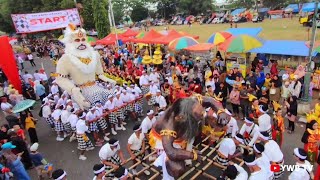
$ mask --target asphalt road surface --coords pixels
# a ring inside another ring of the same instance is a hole
[[[92,170],[93,164],[99,163],[99,159],[98,154],[100,147],[96,147],[93,151],[90,151],[85,154],[88,160],[84,161],[78,159],[79,155],[77,148],[77,142],[75,141],[71,143],[67,139],[62,142],[57,142],[55,139],[57,134],[51,130],[43,119],[38,117],[38,114],[40,105],[40,101],[38,101],[33,112],[34,116],[39,120],[36,126],[37,131],[40,145],[38,151],[44,155],[48,162],[53,163],[55,169],[60,168],[64,169],[68,175],[68,179],[85,180],[91,180],[94,176]],[[285,164],[294,164],[293,157],[293,149],[296,147],[304,147],[300,140],[306,125],[296,123],[296,131],[292,134],[284,133],[284,141],[282,149],[284,156],[285,160]],[[54,72],[55,68],[50,60],[47,58],[45,59],[35,59],[35,63],[37,64],[37,67],[31,67],[30,62],[25,62],[24,65],[27,71],[33,74],[35,70],[41,68],[42,62],[48,76],[50,72]],[[114,137],[120,140],[121,148],[125,154],[125,158],[130,158],[126,150],[127,141],[129,137],[133,132],[132,129],[134,122],[129,122],[127,126],[126,125],[127,131],[118,131],[118,135]],[[33,179],[37,179],[36,171],[34,169],[29,171],[30,175]],[[1,124],[5,123],[2,111],[1,113]],[[287,179],[288,173],[286,172],[282,179]],[[216,172],[212,172],[212,173],[216,174]]]

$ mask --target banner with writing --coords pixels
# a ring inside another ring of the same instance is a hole
[[[58,11],[45,12],[28,14],[11,14],[12,19],[16,30],[16,33],[29,33],[43,31],[58,29],[67,27],[68,23],[72,23],[76,25],[80,25],[81,22],[79,14],[77,9],[75,8],[73,9],[69,9]]]

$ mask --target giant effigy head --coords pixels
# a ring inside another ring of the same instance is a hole
[[[92,48],[88,42],[87,41],[86,31],[82,28],[78,28],[73,24],[69,24],[65,31],[64,32],[64,37],[62,40],[66,47],[66,53],[71,53],[75,55],[84,55],[85,53],[88,49],[92,50]]]

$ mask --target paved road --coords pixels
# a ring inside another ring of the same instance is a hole
[[[34,114],[40,121],[37,124],[37,131],[40,143],[39,151],[44,154],[47,161],[53,163],[54,168],[61,168],[65,170],[68,174],[68,179],[87,180],[92,179],[93,175],[92,168],[95,163],[99,163],[99,159],[98,155],[99,147],[96,148],[92,151],[86,153],[87,159],[86,161],[82,161],[78,159],[77,143],[75,142],[70,143],[66,140],[62,142],[58,142],[55,140],[56,136],[55,132],[52,132],[45,121],[38,117],[39,108],[40,102],[38,102],[35,107]],[[303,124],[296,124],[296,133],[288,135],[290,134],[285,133],[284,137],[283,152],[285,156],[285,164],[293,164],[293,148],[298,147],[304,147],[300,140],[305,127]],[[127,131],[123,131],[118,133],[116,137],[120,140],[120,144],[122,148],[125,153],[126,158],[129,158],[128,154],[125,149],[127,140],[132,133],[133,122],[129,122],[127,126]],[[55,71],[55,70],[51,61],[47,59],[36,59],[37,68],[41,68],[41,61],[48,74]],[[29,73],[33,73],[36,68],[32,68],[29,63],[30,62],[25,62],[25,66]],[[36,174],[35,170],[28,171],[33,179],[36,179]],[[4,123],[3,113],[1,117],[1,124]],[[287,177],[288,173],[285,174]]]

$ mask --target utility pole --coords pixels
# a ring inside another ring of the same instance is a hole
[[[309,97],[309,90],[311,78],[311,72],[312,74],[310,67],[312,59],[312,54],[314,46],[314,44],[316,36],[317,23],[318,7],[319,2],[317,0],[315,3],[315,10],[314,15],[312,21],[312,36],[310,41],[310,45],[308,57],[308,62],[306,68],[306,73],[304,77],[304,92],[302,100],[305,102],[310,102],[312,98]]]
[[[110,25],[114,28],[114,30],[116,38],[116,43],[117,47],[119,47],[118,36],[118,35],[116,31],[116,26],[114,16],[113,9],[112,0],[109,0],[109,14],[110,16],[111,14],[111,18],[109,15],[109,21],[111,20],[112,21]]]

